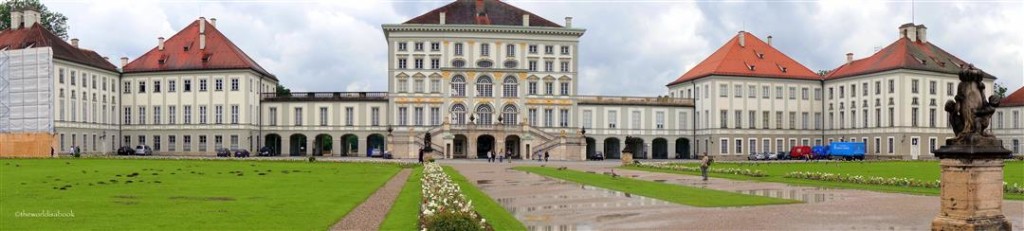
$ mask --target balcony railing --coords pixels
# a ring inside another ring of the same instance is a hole
[[[262,98],[266,101],[388,101],[388,92],[293,92],[288,94],[266,93],[262,93]]]

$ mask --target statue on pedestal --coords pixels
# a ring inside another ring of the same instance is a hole
[[[947,140],[947,144],[954,145],[968,145],[989,146],[1000,145],[999,140],[987,131],[993,114],[1001,99],[998,95],[992,95],[986,100],[984,96],[984,92],[985,86],[982,81],[984,77],[983,71],[974,68],[974,65],[966,64],[959,74],[960,83],[958,85],[957,93],[954,99],[946,102],[945,109],[949,114],[949,121],[956,135],[954,138]]]

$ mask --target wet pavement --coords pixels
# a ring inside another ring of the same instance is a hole
[[[512,169],[508,163],[488,163],[484,161],[449,161],[443,162],[454,167],[503,206],[531,230],[544,231],[587,230],[842,230],[928,230],[939,208],[938,197],[855,190],[792,186],[786,184],[729,180],[713,178],[705,182],[696,176],[615,169],[616,174],[637,179],[756,195],[799,200],[806,203],[782,205],[718,208],[699,208],[553,179]],[[608,172],[619,164],[609,162],[547,162],[546,166],[565,166],[571,169],[599,173]],[[1016,229],[1024,228],[1024,201],[1005,201],[1004,213]],[[515,165],[540,165],[536,162],[516,162]]]

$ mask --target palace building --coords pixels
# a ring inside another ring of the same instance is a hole
[[[397,158],[414,158],[428,145],[435,156],[447,158],[481,158],[492,152],[527,159],[548,153],[553,160],[584,160],[599,155],[620,159],[624,146],[639,159],[691,159],[704,153],[724,159],[744,159],[751,153],[788,151],[792,146],[823,145],[837,141],[866,141],[869,159],[933,159],[932,151],[952,136],[942,104],[954,97],[958,70],[967,63],[927,41],[927,27],[911,24],[900,26],[896,40],[876,53],[859,60],[847,53],[846,63],[826,73],[816,73],[774,47],[771,35],[764,39],[742,30],[697,65],[666,85],[667,95],[646,97],[579,95],[579,42],[587,30],[573,26],[571,16],[558,23],[498,0],[458,0],[398,24],[382,24],[388,54],[387,89],[377,92],[308,92],[276,93],[279,78],[259,65],[217,28],[216,19],[200,18],[166,39],[160,37],[153,48],[133,60],[122,58],[120,69],[92,51],[78,47],[77,38],[68,43],[39,26],[38,12],[12,12],[12,28],[0,33],[2,76],[0,90],[1,123],[0,138],[6,144],[36,148],[30,154],[39,155],[76,146],[91,154],[112,154],[119,146],[149,145],[157,155],[213,155],[217,149],[247,149],[254,152],[265,146],[284,156],[368,156],[390,151]],[[1024,132],[1020,126],[1024,105],[1024,92],[1017,90],[1001,103],[992,130],[1017,154]],[[986,94],[991,94],[995,77],[986,75]],[[0,147],[0,155],[13,154]]]

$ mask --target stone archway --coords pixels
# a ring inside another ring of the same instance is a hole
[[[635,136],[631,144],[634,149],[632,150],[634,159],[648,159],[649,157],[649,153],[645,153],[646,149],[645,144],[643,139]],[[627,142],[629,142],[628,139]],[[629,147],[629,145],[626,146]]]
[[[356,153],[358,153],[358,136],[351,134],[345,134],[340,137],[339,152],[339,156],[357,156]]]
[[[332,140],[332,136],[328,134],[320,134],[315,137],[312,155],[315,156],[331,155],[332,151],[334,145]]]
[[[477,158],[487,158],[488,151],[492,151],[496,152],[499,151],[495,149],[495,138],[490,135],[481,135],[477,137],[476,143],[477,151],[476,149]]]
[[[305,135],[301,134],[292,134],[289,139],[290,145],[289,156],[305,156],[307,152],[307,139]]]
[[[604,152],[605,158],[610,159],[621,159],[621,152],[620,139],[613,137],[609,137],[604,140]]]
[[[268,134],[265,138],[265,143],[264,141],[265,146],[271,149],[270,154],[270,155],[274,156],[279,155],[282,153],[281,147],[282,143],[282,139],[280,135],[276,134]]]
[[[522,157],[520,147],[521,140],[519,136],[515,135],[510,135],[505,138],[504,144],[506,152],[510,153],[510,156],[507,158],[521,159]]]
[[[675,142],[675,152],[677,156],[673,158],[682,159],[691,159],[690,144],[690,143],[689,139],[683,138],[677,138]]]
[[[596,157],[597,148],[596,145],[596,141],[594,138],[590,137],[586,137],[586,158],[589,159]]]
[[[667,140],[663,138],[655,138],[652,142],[652,149],[651,158],[654,159],[667,159],[669,158],[668,151],[668,147]]]
[[[366,140],[366,144],[367,156],[382,155],[387,149],[384,136],[380,134],[370,134]]]
[[[453,158],[468,158],[467,145],[468,147],[468,140],[466,136],[461,134],[458,134],[454,136],[453,142],[452,153]]]

